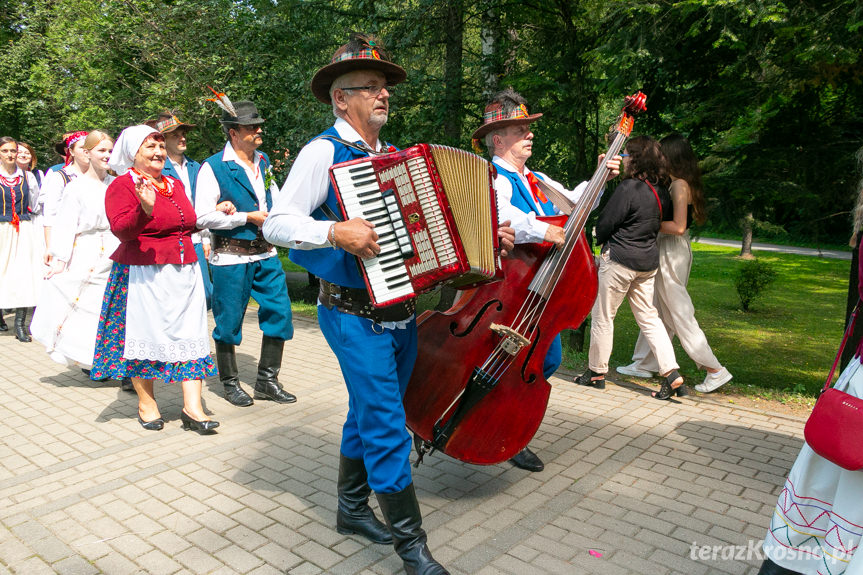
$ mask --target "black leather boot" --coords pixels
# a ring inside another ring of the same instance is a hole
[[[225,398],[232,404],[241,407],[246,407],[253,404],[253,400],[241,387],[239,381],[235,350],[235,346],[227,344],[216,342],[216,356],[217,366],[221,383],[224,385],[225,393]]]
[[[378,519],[367,503],[372,490],[367,481],[367,472],[363,461],[349,458],[340,453],[338,483],[337,531],[342,534],[360,534],[374,543],[385,544],[391,544],[393,540],[391,535],[385,524]]]
[[[15,318],[14,323],[16,340],[17,339],[22,342],[31,342],[32,340],[25,326],[28,308],[17,308],[15,311]]]
[[[0,332],[3,332],[8,331],[8,326],[3,316],[3,311],[4,310],[0,309]]]
[[[519,468],[532,472],[540,472],[544,470],[544,464],[538,456],[527,447],[526,447],[509,460],[512,464]]]
[[[270,337],[263,335],[262,341],[257,379],[254,391],[254,398],[274,401],[278,403],[293,403],[298,400],[294,395],[284,391],[278,380],[282,359],[284,344],[284,340]]]
[[[776,564],[768,558],[764,560],[764,561],[757,575],[801,575],[800,573],[787,569]]]
[[[382,511],[395,543],[395,550],[403,561],[405,570],[408,575],[449,575],[448,571],[433,558],[426,544],[427,536],[421,526],[422,522],[419,505],[417,501],[413,483],[400,492],[384,494],[376,493]]]

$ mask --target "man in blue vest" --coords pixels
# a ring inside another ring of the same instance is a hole
[[[349,395],[349,407],[341,441],[338,482],[337,530],[341,533],[357,533],[381,545],[393,542],[408,574],[439,575],[448,573],[429,553],[410,470],[411,439],[405,426],[405,414],[402,399],[418,352],[414,300],[374,310],[354,256],[370,258],[381,252],[373,225],[361,217],[339,222],[340,211],[327,171],[334,164],[368,156],[374,151],[395,150],[378,137],[388,118],[392,88],[406,79],[405,70],[389,61],[387,54],[373,37],[357,34],[337,50],[330,63],[316,72],[310,87],[318,100],[331,106],[336,119],[334,125],[306,145],[297,156],[278,201],[264,225],[264,236],[273,243],[290,247],[292,260],[320,278],[318,320],[322,331],[339,362]],[[367,502],[373,489],[389,529],[375,516]]]
[[[168,158],[163,169],[163,174],[173,177],[182,181],[186,194],[194,207],[195,204],[195,188],[200,164],[186,155],[187,143],[186,135],[195,125],[182,122],[172,113],[163,113],[158,116],[153,127],[164,135]],[[209,252],[209,237],[204,244],[201,232],[193,234],[192,238],[204,284],[207,308],[211,309],[212,284],[207,259]]]
[[[282,359],[284,342],[293,336],[291,308],[284,273],[275,248],[263,239],[261,228],[278,192],[268,157],[256,149],[262,144],[262,118],[254,104],[248,100],[234,103],[232,112],[224,111],[220,120],[228,141],[222,151],[205,160],[199,172],[196,187],[195,209],[199,228],[210,229],[213,253],[210,262],[213,284],[212,308],[216,325],[213,333],[219,377],[224,387],[226,400],[235,405],[245,407],[253,404],[253,400],[240,386],[235,347],[241,343],[243,318],[250,296],[259,304],[258,319],[263,335],[254,398],[270,400],[280,403],[293,403],[297,398],[284,390],[278,380]],[[237,211],[226,213],[216,209],[217,204],[230,201]]]
[[[558,215],[559,211],[540,188],[536,180],[542,180],[564,195],[572,202],[577,202],[588,185],[585,181],[571,191],[542,173],[532,171],[526,167],[526,161],[531,157],[534,136],[529,126],[543,114],[528,114],[527,101],[510,87],[493,96],[484,111],[483,124],[473,133],[473,141],[483,140],[491,155],[497,174],[495,184],[501,220],[509,220],[515,231],[515,243],[529,243],[550,242],[560,246],[565,242],[564,228],[537,220],[537,216]],[[562,347],[559,333],[548,350],[543,366],[544,375],[547,379],[553,375],[562,362]],[[509,461],[518,467],[533,472],[543,471],[545,465],[537,455],[527,447]],[[610,180],[619,174],[620,156],[608,161],[607,166],[611,169]]]

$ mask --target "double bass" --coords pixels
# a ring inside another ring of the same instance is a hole
[[[424,454],[439,451],[464,462],[489,465],[508,460],[524,448],[536,432],[544,416],[551,389],[543,374],[542,365],[552,340],[564,329],[578,327],[589,314],[597,293],[597,269],[583,230],[589,214],[610,173],[603,161],[569,215],[537,218],[565,228],[565,243],[559,248],[550,243],[517,245],[509,257],[503,260],[504,280],[466,291],[447,312],[427,311],[418,318],[418,357],[403,400],[408,428],[414,432],[420,462]],[[610,131],[613,138],[605,157],[616,156],[631,132],[635,115],[645,110],[646,96],[640,92],[626,98],[621,114]]]

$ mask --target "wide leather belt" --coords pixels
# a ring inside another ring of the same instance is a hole
[[[351,288],[336,285],[321,279],[320,284],[319,301],[328,309],[335,308],[345,313],[371,319],[376,323],[404,321],[414,315],[416,304],[415,298],[401,303],[381,308],[373,308],[369,294],[365,289]]]
[[[215,253],[242,255],[257,255],[269,252],[273,245],[266,241],[262,235],[258,235],[254,240],[247,240],[235,238],[230,238],[212,234],[213,249]]]

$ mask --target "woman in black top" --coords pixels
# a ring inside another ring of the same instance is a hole
[[[659,392],[653,394],[658,399],[668,399],[674,394],[681,396],[687,394],[682,378],[679,374],[671,341],[653,303],[654,280],[659,264],[659,252],[656,241],[664,213],[670,216],[672,208],[669,193],[660,183],[666,176],[665,161],[658,142],[646,135],[630,139],[623,154],[623,167],[626,177],[616,189],[600,216],[595,229],[597,243],[602,245],[598,275],[599,279],[598,294],[591,313],[591,335],[589,355],[589,370],[575,380],[578,384],[603,389],[613,342],[613,319],[624,298],[628,298],[636,321],[647,339],[660,367],[659,372],[665,379]]]

